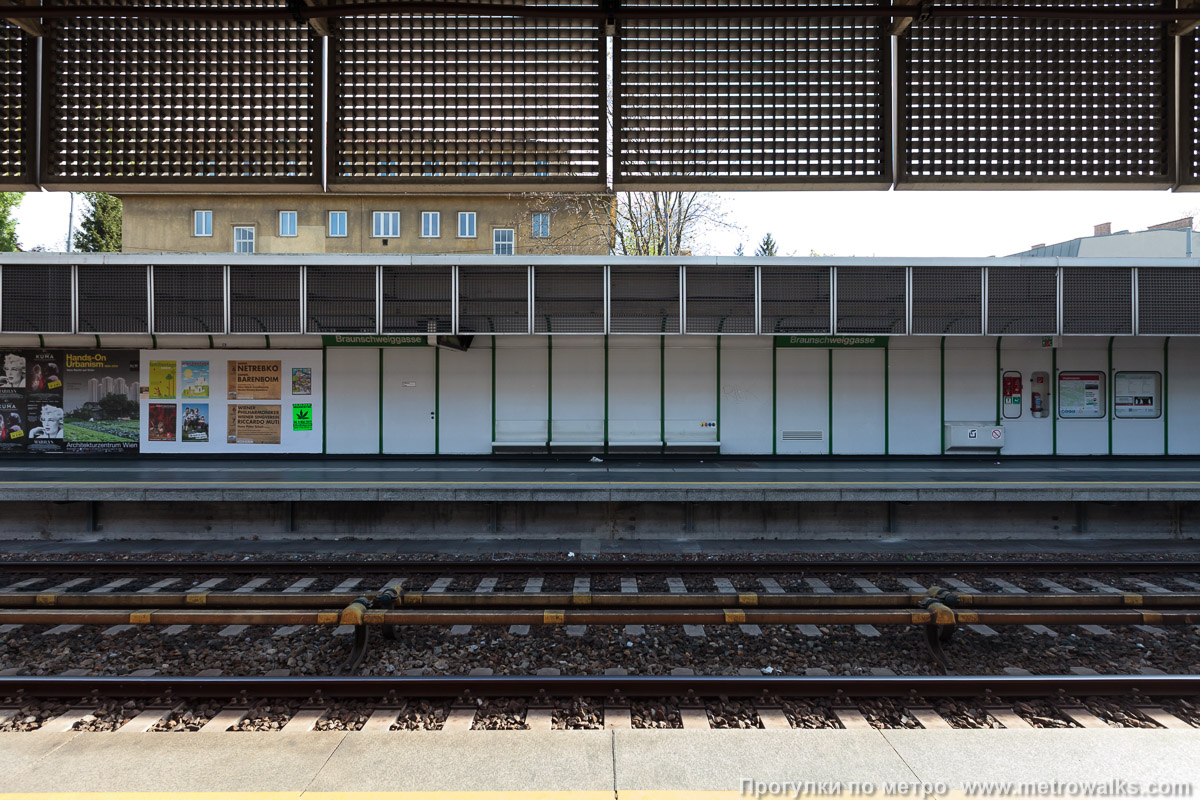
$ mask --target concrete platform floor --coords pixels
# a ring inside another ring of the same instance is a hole
[[[887,796],[938,798],[981,796],[1194,796],[1200,788],[1200,731],[1112,729],[1004,730],[554,731],[227,733],[0,733],[0,798],[98,797],[160,797],[370,798],[555,798],[559,800],[662,800],[748,797]]]

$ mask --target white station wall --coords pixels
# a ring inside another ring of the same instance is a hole
[[[721,353],[720,420],[721,452],[732,454],[757,454],[770,453],[772,448],[772,429],[762,421],[772,418],[772,382],[771,378],[772,344],[770,337],[729,336],[719,339]]]

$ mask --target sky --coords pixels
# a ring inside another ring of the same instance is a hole
[[[733,255],[740,241],[749,256],[768,231],[779,244],[779,255],[951,257],[1004,256],[1043,243],[1050,244],[1092,234],[1094,225],[1111,222],[1113,231],[1136,230],[1189,215],[1200,216],[1200,194],[1144,191],[932,191],[760,192],[720,193],[718,197],[733,228],[706,232],[696,254]],[[17,211],[19,240],[25,249],[40,245],[51,251],[63,251],[68,226],[70,194],[65,192],[30,192]],[[75,223],[78,227],[82,199],[76,195]]]

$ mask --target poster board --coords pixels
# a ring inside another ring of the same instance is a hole
[[[1161,372],[1141,372],[1126,371],[1114,373],[1114,416],[1118,418],[1147,419],[1157,419],[1161,414]]]
[[[1095,372],[1060,372],[1058,378],[1058,410],[1060,419],[1096,419],[1105,417],[1105,377],[1103,373]]]

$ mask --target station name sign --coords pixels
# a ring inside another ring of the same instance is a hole
[[[324,347],[356,346],[373,347],[428,346],[427,338],[422,335],[323,335],[322,340]]]
[[[775,336],[775,347],[782,348],[887,348],[889,336],[861,335],[794,335],[792,336]]]

